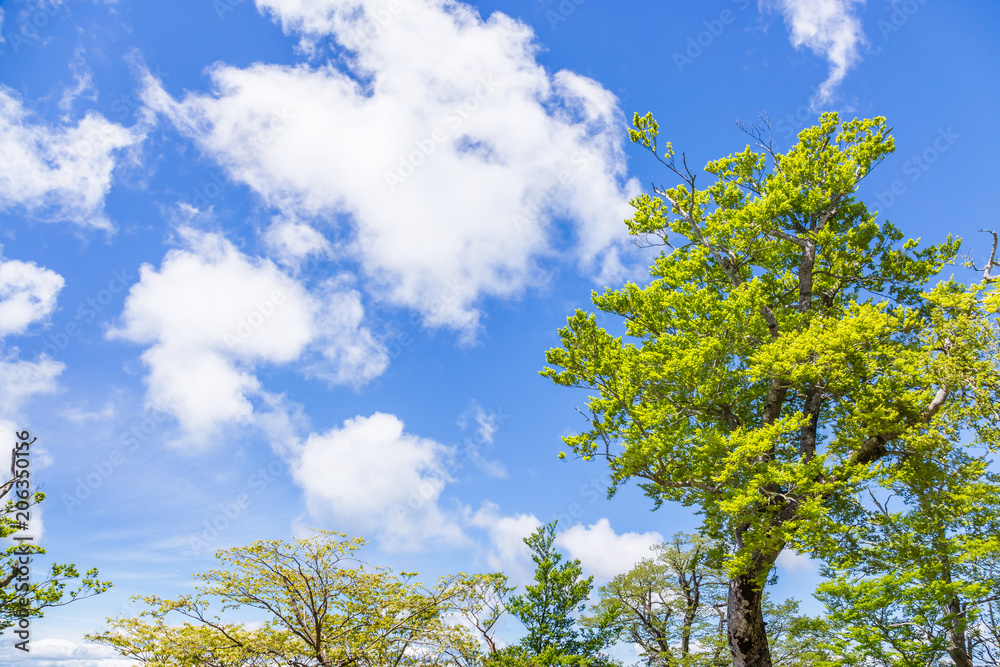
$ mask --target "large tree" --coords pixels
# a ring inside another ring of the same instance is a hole
[[[615,487],[635,477],[655,503],[674,501],[699,508],[707,535],[730,545],[725,563],[728,574],[728,643],[736,667],[772,665],[762,613],[763,589],[779,554],[788,546],[823,557],[840,552],[834,537],[859,516],[854,494],[905,457],[923,457],[934,464],[938,439],[957,443],[963,429],[980,429],[981,442],[993,447],[996,433],[983,425],[994,422],[998,383],[992,331],[976,289],[949,280],[928,288],[928,281],[955,258],[960,242],[952,239],[920,249],[887,220],[880,221],[857,196],[858,185],[895,147],[884,117],[844,122],[828,112],[784,154],[773,149],[767,126],[749,129],[758,146],[708,163],[709,186],[699,189],[685,159],[676,160],[669,142],[662,153],[657,146],[658,126],[651,116],[635,116],[631,139],[651,151],[681,183],[633,198],[635,216],[627,222],[630,233],[666,247],[650,268],[651,280],[645,287],[632,283],[592,296],[598,310],[624,317],[625,336],[615,336],[598,326],[594,316],[579,310],[560,331],[561,347],[549,350],[544,375],[561,385],[589,389],[588,429],[564,441],[586,460],[599,456],[610,464]]]

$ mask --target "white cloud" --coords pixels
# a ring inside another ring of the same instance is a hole
[[[26,529],[17,530],[16,535],[20,537],[30,537],[33,542],[38,544],[43,541],[45,532],[43,515],[45,509],[44,505],[40,504],[32,507]]]
[[[791,549],[786,548],[779,553],[776,562],[777,566],[785,570],[788,574],[813,573],[818,572],[818,565],[807,555],[799,553]]]
[[[87,67],[85,57],[86,51],[82,47],[78,47],[69,66],[73,74],[74,85],[65,89],[58,105],[63,114],[62,118],[63,122],[69,122],[73,105],[76,99],[89,93],[86,98],[92,101],[97,101],[97,92],[93,84],[93,75],[91,69]]]
[[[360,387],[384,372],[389,364],[389,353],[362,324],[364,313],[360,292],[342,287],[342,281],[330,280],[322,286],[322,308],[317,315],[316,324],[318,330],[323,332],[324,341],[319,347],[323,360],[308,367],[311,374],[333,383]]]
[[[471,400],[468,409],[459,417],[458,424],[464,431],[467,427],[470,416],[475,422],[477,427],[476,434],[479,440],[484,443],[492,444],[494,436],[499,427],[497,415],[486,411],[477,401]]]
[[[341,0],[260,0],[257,5],[280,21],[286,31],[302,37],[305,48],[317,54],[325,39],[333,38],[352,51],[349,74],[328,64],[290,66],[258,64],[243,69],[219,65],[210,71],[215,91],[173,100],[151,76],[147,78],[144,97],[221,164],[233,179],[245,183],[288,218],[336,220],[368,279],[366,287],[385,301],[419,310],[427,324],[452,327],[470,338],[479,326],[478,300],[488,296],[512,297],[544,279],[537,259],[561,253],[608,277],[621,269],[616,245],[626,241],[621,221],[631,213],[626,200],[640,189],[635,181],[625,182],[624,123],[614,96],[592,80],[563,70],[551,76],[535,61],[536,46],[531,28],[497,12],[484,21],[470,6],[452,1],[410,0],[399,12],[372,22],[385,3]],[[558,220],[571,220],[570,234],[555,230]]]
[[[336,519],[339,525],[348,524],[368,534],[376,532],[384,545],[393,548],[412,548],[426,545],[430,540],[456,544],[465,541],[461,528],[443,512],[438,503],[442,491],[450,480],[446,464],[452,452],[439,443],[404,432],[404,424],[395,415],[376,413],[369,417],[358,416],[324,433],[310,435],[301,446],[291,467],[294,479],[305,490],[308,512],[319,520]]]
[[[89,410],[85,409],[85,403],[66,407],[61,411],[61,415],[65,418],[76,423],[84,423],[92,421],[105,422],[109,422],[116,416],[117,412],[116,404],[112,401],[108,401],[100,410]]]
[[[579,523],[557,535],[556,544],[565,549],[572,557],[580,560],[585,571],[601,580],[609,580],[619,574],[629,570],[642,559],[650,557],[650,547],[663,542],[663,537],[657,532],[636,533],[632,532],[617,534],[611,526],[608,518],[603,518],[587,527]]]
[[[48,317],[54,310],[58,293],[65,284],[63,277],[51,270],[39,267],[35,263],[15,260],[4,260],[0,255],[0,339],[7,335],[24,333],[30,324]]]
[[[75,125],[52,126],[36,121],[11,89],[0,85],[0,162],[5,166],[0,175],[0,211],[20,206],[33,216],[48,220],[70,220],[85,226],[110,229],[111,225],[103,211],[104,199],[109,191],[115,163],[114,153],[141,140],[142,136],[107,120],[99,114],[89,113]]]
[[[532,514],[516,514],[512,516],[505,516],[500,513],[500,508],[494,503],[485,500],[481,507],[467,519],[469,524],[485,530],[489,536],[490,548],[486,554],[487,563],[490,569],[503,572],[508,575],[512,584],[521,585],[531,582],[534,568],[529,547],[522,541],[542,525],[539,519]]]
[[[328,255],[332,249],[328,240],[312,226],[292,220],[276,219],[269,227],[264,235],[264,241],[271,253],[285,265],[296,266],[303,260],[314,255]]]
[[[4,260],[0,255],[0,339],[8,335],[24,334],[32,323],[46,319],[55,310],[58,293],[64,287],[64,279],[54,271],[38,266],[34,263],[15,260]],[[0,352],[0,402],[8,418],[17,415],[25,403],[36,394],[55,393],[58,389],[56,379],[66,366],[42,354],[36,361],[21,360],[16,349]]]
[[[122,657],[110,647],[89,643],[84,644],[57,638],[31,638],[29,653],[15,649],[13,644],[20,639],[4,637],[0,642],[0,649],[13,664],[28,663],[36,667],[125,667],[135,662]]]
[[[56,379],[66,366],[42,355],[37,361],[18,360],[16,356],[0,360],[0,403],[3,407],[5,415],[12,416],[18,413],[26,402],[34,395],[55,393],[58,389]]]
[[[812,106],[816,108],[827,103],[832,99],[835,89],[843,80],[848,72],[860,59],[860,49],[866,42],[861,22],[853,13],[855,5],[863,4],[865,0],[760,0],[761,7],[780,8],[790,31],[790,42],[797,48],[804,46],[828,60],[830,67],[828,78],[821,84],[812,102]]]
[[[589,526],[578,524],[556,533],[555,546],[566,553],[572,559],[579,559],[585,573],[604,581],[630,569],[640,560],[651,556],[650,547],[663,542],[663,537],[658,532],[616,534],[606,517]],[[483,529],[489,535],[490,547],[485,556],[489,568],[507,573],[514,584],[523,584],[532,580],[534,569],[530,549],[522,541],[543,524],[532,514],[503,515],[496,504],[485,500],[479,510],[467,517],[467,524]]]
[[[189,434],[205,433],[221,423],[249,423],[253,416],[252,396],[265,397],[254,371],[258,364],[289,364],[302,358],[311,344],[329,361],[313,363],[313,371],[333,381],[353,381],[352,370],[376,368],[386,354],[360,322],[363,314],[352,293],[328,289],[318,300],[305,287],[280,271],[270,260],[246,256],[220,235],[183,228],[179,231],[187,247],[168,251],[159,271],[146,264],[140,270],[140,280],[129,290],[120,327],[109,332],[109,336],[151,346],[141,356],[149,369],[147,402],[167,405]]]

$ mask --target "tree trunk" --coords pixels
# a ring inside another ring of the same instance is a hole
[[[729,585],[727,613],[728,641],[733,660],[734,667],[772,667],[771,659],[762,611],[763,592],[754,573],[731,577]]]
[[[965,617],[959,600],[956,596],[949,603],[947,608],[953,618],[948,629],[948,635],[950,642],[947,652],[951,658],[956,667],[973,667],[973,662],[967,650],[968,646],[965,628]]]

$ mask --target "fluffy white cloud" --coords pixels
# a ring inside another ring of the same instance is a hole
[[[0,85],[0,162],[5,166],[0,175],[0,211],[20,205],[31,214],[43,219],[70,220],[85,226],[110,229],[111,225],[103,211],[104,199],[110,189],[112,175],[115,165],[115,152],[140,141],[143,137],[94,113],[89,113],[75,125],[52,126],[36,121],[11,89]]]
[[[314,372],[334,381],[356,381],[350,371],[361,369],[384,369],[385,352],[360,324],[363,314],[355,293],[327,290],[317,299],[305,287],[278,269],[270,260],[248,257],[221,236],[182,228],[180,233],[187,247],[168,252],[159,271],[147,264],[141,268],[139,281],[131,288],[125,304],[120,327],[109,332],[109,336],[151,346],[141,356],[149,369],[147,401],[167,405],[189,433],[205,432],[224,422],[249,422],[254,414],[250,398],[263,392],[253,371],[258,364],[287,364],[303,358],[311,344],[329,361],[313,363]],[[372,370],[366,378],[378,374]]]
[[[289,218],[337,220],[366,274],[368,288],[388,302],[418,309],[428,324],[450,326],[471,337],[479,324],[476,302],[484,296],[513,296],[542,279],[537,259],[562,253],[607,276],[621,270],[616,246],[624,239],[621,220],[631,214],[626,199],[639,189],[635,181],[626,182],[623,121],[614,96],[592,80],[564,70],[551,75],[534,60],[537,49],[531,28],[497,12],[484,21],[472,7],[455,1],[409,0],[394,14],[376,0],[261,0],[257,3],[316,55],[329,38],[349,49],[348,72],[330,64],[218,66],[210,71],[215,91],[174,100],[149,76],[143,97],[224,166],[233,179],[244,182]]]
[[[512,516],[502,515],[498,506],[494,503],[485,500],[480,508],[468,518],[469,524],[485,530],[489,536],[490,547],[486,554],[487,563],[490,569],[506,573],[515,586],[531,582],[534,569],[531,559],[531,551],[522,541],[542,524],[533,514],[516,514]]]
[[[650,547],[663,542],[663,537],[657,532],[636,533],[632,532],[617,534],[611,526],[608,518],[603,518],[588,527],[577,524],[557,535],[556,544],[565,549],[572,557],[580,560],[585,571],[602,580],[608,580],[619,574],[627,571],[640,560],[651,556]]]
[[[291,468],[293,476],[305,491],[307,506],[311,515],[319,519],[336,519],[339,525],[348,524],[369,534],[376,532],[385,546],[410,548],[425,545],[428,541],[463,542],[464,538],[460,527],[443,512],[438,503],[442,491],[450,479],[446,467],[452,451],[435,441],[405,433],[403,424],[395,415],[376,413],[369,417],[359,416],[345,421],[342,427],[309,436],[298,449],[297,456]]]
[[[383,373],[389,365],[389,354],[368,329],[363,327],[364,312],[360,292],[342,287],[345,278],[340,281],[335,280],[327,281],[321,288],[322,307],[316,318],[316,325],[323,334],[323,342],[318,345],[323,360],[310,364],[308,369],[311,374],[333,383],[359,387]]]
[[[860,50],[866,41],[860,20],[853,12],[855,4],[863,4],[865,0],[760,0],[761,6],[781,9],[790,32],[791,43],[797,48],[804,46],[828,60],[830,67],[828,78],[821,84],[812,103],[814,108],[827,103],[832,99],[835,88],[842,82],[850,68],[854,66],[860,58]]]
[[[607,580],[629,569],[640,560],[651,556],[650,547],[663,542],[663,537],[656,532],[617,534],[606,517],[589,526],[578,524],[556,533],[555,545],[574,559],[579,559],[585,572],[601,580]],[[488,567],[507,573],[515,585],[530,582],[534,571],[530,550],[522,541],[542,524],[534,514],[503,515],[496,504],[486,501],[479,510],[467,517],[468,524],[483,529],[489,537],[490,547],[486,554]]]
[[[23,333],[31,323],[45,318],[53,312],[58,294],[65,284],[63,277],[48,269],[39,267],[34,263],[0,258],[0,338],[8,335]]]

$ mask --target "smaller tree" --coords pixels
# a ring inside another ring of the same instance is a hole
[[[500,650],[495,634],[499,621],[507,610],[507,598],[517,587],[507,585],[508,577],[500,572],[483,575],[472,575],[465,580],[462,592],[455,601],[455,609],[482,638],[487,658],[496,655]]]
[[[839,641],[844,664],[875,664],[889,667],[950,663],[960,667],[996,663],[1000,649],[996,602],[1000,599],[1000,477],[987,471],[987,458],[973,456],[946,441],[925,441],[924,446],[940,450],[932,456],[908,456],[884,471],[890,496],[870,494],[861,520],[841,539],[852,547],[840,559],[831,560],[825,571],[830,580],[821,585],[818,596],[827,604],[829,617],[844,628]],[[946,461],[945,467],[927,463],[936,459]]]
[[[74,564],[52,564],[44,578],[31,583],[29,566],[34,557],[47,553],[44,548],[22,540],[4,550],[0,562],[0,633],[26,619],[43,617],[45,609],[62,606],[104,592],[113,585],[110,581],[100,581],[98,568],[87,570],[82,576]],[[17,467],[17,460],[29,451],[31,442],[24,439],[13,447],[9,480],[0,485],[0,540],[14,536],[29,524],[31,508],[45,500],[45,494],[39,491],[31,491],[27,469]],[[80,582],[76,588],[67,591],[68,584],[76,579]]]
[[[606,663],[610,660],[600,652],[612,641],[613,631],[605,626],[581,626],[578,615],[586,609],[586,602],[592,589],[593,577],[583,578],[579,559],[562,562],[562,555],[554,548],[556,521],[539,528],[524,540],[532,552],[532,559],[536,566],[533,585],[527,585],[525,595],[512,597],[507,605],[508,611],[522,622],[528,631],[520,644],[521,649],[541,665]]]
[[[615,630],[617,639],[635,644],[640,648],[643,661],[650,667],[702,667],[731,665],[726,629],[728,577],[721,565],[723,550],[715,543],[700,536],[676,534],[671,543],[653,546],[655,557],[642,560],[630,571],[617,576],[600,589],[600,600],[588,622],[599,621]],[[827,634],[826,624],[821,620],[800,615],[798,602],[791,599],[775,606],[765,597],[763,612],[774,665],[785,667],[802,667],[822,664],[830,656],[816,647]]]
[[[728,581],[721,569],[710,565],[711,543],[701,537],[676,534],[671,543],[654,546],[655,557],[641,560],[631,571],[619,575],[600,588],[600,600],[589,620],[601,622],[614,629],[618,639],[628,641],[638,646],[645,663],[651,667],[665,667],[692,664],[697,656],[705,664],[715,664],[728,658],[728,650],[721,632]]]
[[[151,607],[136,618],[109,619],[110,629],[87,638],[116,648],[121,654],[157,667],[287,665],[298,667],[404,667],[453,664],[462,667],[480,663],[478,644],[467,628],[448,622],[446,618],[474,595],[469,584],[479,579],[460,574],[444,578],[429,589],[411,581],[414,573],[394,574],[387,569],[369,567],[354,555],[366,541],[330,531],[317,531],[319,535],[290,543],[263,539],[246,547],[220,551],[217,556],[225,567],[197,575],[202,582],[193,595],[167,601],[150,595],[141,599]],[[263,614],[263,626],[252,630],[243,624],[227,622],[209,608],[214,600],[221,602],[219,612],[236,611]],[[173,627],[165,622],[169,614],[187,619],[183,625]]]

